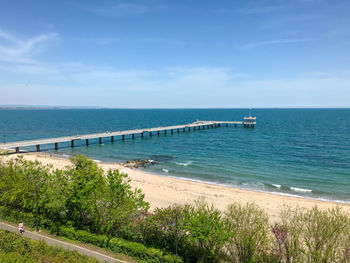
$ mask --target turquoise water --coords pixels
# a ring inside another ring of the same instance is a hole
[[[111,144],[107,138],[101,146],[95,141],[87,148],[81,141],[81,147],[70,148],[68,143],[60,145],[59,151],[55,152],[52,144],[41,148],[62,155],[69,155],[83,154],[95,160],[115,162],[141,158],[165,159],[157,165],[147,167],[146,170],[166,176],[171,176],[249,189],[321,199],[350,202],[350,109],[257,109],[252,112],[257,118],[257,125],[253,130],[237,127],[221,128],[182,133],[141,138],[136,136],[135,140],[128,138],[123,142],[119,137]],[[248,110],[232,109],[217,109],[145,110],[128,110],[103,109],[99,110],[0,110],[0,140],[11,141],[119,130],[190,123],[196,120],[241,120],[248,115]],[[36,150],[30,147],[26,150]]]

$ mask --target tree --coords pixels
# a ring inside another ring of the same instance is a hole
[[[96,210],[96,207],[104,192],[105,179],[103,175],[104,171],[100,168],[93,161],[82,155],[77,155],[79,156],[72,157],[73,167],[68,168],[66,172],[68,176],[69,183],[68,186],[70,194],[70,198],[67,202],[68,214],[68,218],[73,221],[74,225],[79,228],[83,229],[85,228],[95,230],[92,221],[92,217]]]

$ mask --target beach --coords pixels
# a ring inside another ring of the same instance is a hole
[[[257,204],[265,210],[269,217],[270,223],[278,222],[281,209],[286,205],[294,207],[297,206],[305,208],[311,208],[316,205],[322,209],[328,209],[337,206],[341,207],[344,212],[350,213],[350,204],[318,200],[256,191],[246,190],[243,189],[187,180],[153,174],[139,169],[131,168],[126,168],[123,164],[115,163],[98,162],[97,164],[106,171],[109,169],[117,169],[129,175],[132,187],[141,189],[145,195],[145,200],[149,202],[151,211],[158,207],[161,208],[176,204],[183,204],[192,202],[198,198],[203,197],[217,208],[223,211],[230,203],[237,202],[243,204],[249,202],[253,202]],[[45,165],[52,165],[54,168],[61,169],[72,164],[68,158],[62,158],[58,156],[42,153],[27,153],[21,154],[27,160],[38,161]],[[19,155],[13,154],[11,155],[2,157],[5,161],[16,158]]]

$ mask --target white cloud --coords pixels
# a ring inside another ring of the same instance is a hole
[[[316,39],[310,38],[297,38],[295,39],[278,39],[263,41],[252,42],[244,45],[242,47],[247,49],[260,47],[263,46],[267,46],[285,44],[291,44],[305,42],[312,41]]]
[[[0,61],[6,62],[17,63],[31,63],[31,64],[35,63],[33,59],[35,55],[36,55],[43,49],[44,49],[46,44],[53,41],[58,39],[59,37],[57,33],[47,33],[32,37],[28,39],[20,39],[9,33],[2,30],[0,30]]]

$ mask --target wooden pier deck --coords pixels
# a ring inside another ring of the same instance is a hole
[[[88,147],[90,139],[98,139],[100,144],[103,142],[103,138],[110,138],[110,142],[114,142],[115,137],[120,136],[123,141],[126,135],[130,135],[133,140],[136,134],[140,134],[142,139],[146,133],[151,137],[154,135],[158,135],[158,136],[162,133],[167,134],[168,130],[171,134],[175,133],[184,132],[192,130],[197,130],[221,127],[221,125],[226,125],[227,128],[230,124],[235,126],[239,125],[243,125],[245,127],[253,127],[257,122],[237,121],[201,121],[197,120],[197,121],[189,124],[160,127],[138,129],[119,131],[98,133],[82,135],[68,136],[52,138],[48,138],[33,140],[18,141],[5,143],[0,144],[0,149],[7,150],[14,150],[18,153],[20,151],[20,147],[25,147],[36,146],[36,151],[40,152],[40,145],[54,144],[55,149],[58,150],[58,144],[65,142],[70,142],[73,148],[75,141],[85,140],[85,143]]]

